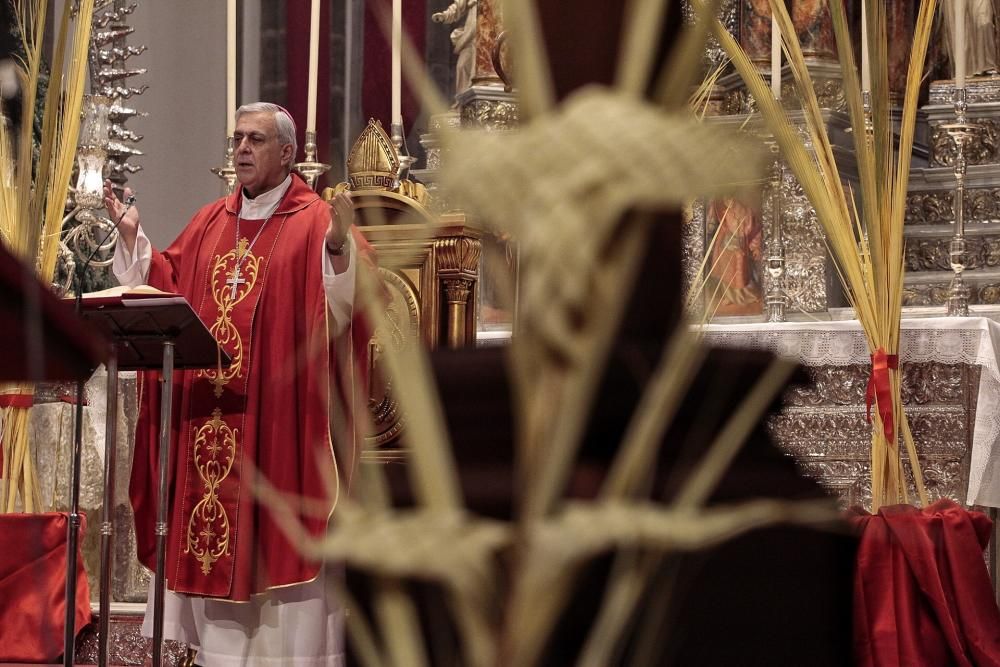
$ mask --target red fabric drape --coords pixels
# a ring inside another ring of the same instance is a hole
[[[295,157],[295,162],[304,160],[305,134],[307,118],[308,76],[311,2],[287,2],[286,7],[286,64],[287,98],[284,105],[295,120],[299,154]],[[330,20],[329,1],[323,1],[320,8],[316,119],[317,143],[320,161],[329,162],[330,122],[329,106],[330,80],[330,63],[329,26]],[[317,180],[316,190],[320,193],[326,184],[325,177]]]
[[[873,402],[876,403],[878,412],[882,421],[885,437],[890,442],[894,442],[894,422],[891,395],[891,383],[889,369],[898,370],[899,359],[897,355],[887,354],[881,346],[871,357],[872,369],[866,391],[866,408],[867,420],[871,424],[871,410]]]
[[[68,516],[65,512],[39,514],[0,514],[0,586],[0,662],[52,662],[62,654],[65,614],[66,552]],[[77,577],[75,626],[78,632],[90,622],[90,596],[88,582],[79,551],[76,560]],[[80,529],[81,545],[86,523],[83,516]]]
[[[362,121],[365,125],[370,117],[380,120],[388,133],[390,129],[391,97],[391,46],[381,23],[391,17],[392,0],[366,0],[364,19],[362,90]],[[420,57],[424,58],[425,48],[426,0],[406,0],[402,4],[404,38],[408,36]],[[404,67],[402,74],[401,112],[406,133],[411,130],[420,110],[419,101],[408,86]],[[436,29],[449,30],[446,26],[437,25]]]
[[[914,666],[940,667],[948,665],[981,667],[1000,665],[1000,616],[982,553],[990,536],[991,522],[983,513],[966,510],[949,500],[941,500],[922,511],[907,504],[882,508],[877,515],[858,513],[851,520],[861,532],[854,592],[855,620],[855,652],[858,665],[863,667]]]

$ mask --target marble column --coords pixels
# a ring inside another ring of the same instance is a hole
[[[906,85],[906,80],[910,57],[915,25],[916,11],[915,3],[910,0],[888,0],[886,5],[887,15],[888,73],[892,104],[902,105]]]
[[[786,0],[805,57],[823,60],[836,61],[836,46],[829,8],[829,0]],[[771,53],[771,12],[768,0],[742,0],[740,8],[740,43],[753,61],[763,66],[769,64]]]
[[[474,86],[492,83],[500,83],[500,79],[493,67],[492,60],[492,53],[497,37],[503,29],[500,3],[499,0],[479,0],[478,5],[475,70],[472,82]]]

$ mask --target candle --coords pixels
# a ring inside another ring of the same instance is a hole
[[[391,112],[390,123],[402,125],[401,104],[401,45],[402,23],[401,0],[393,0],[392,7],[391,61]]]
[[[771,56],[771,82],[772,94],[776,100],[781,100],[781,35],[773,9],[772,11]]]
[[[955,83],[956,89],[964,89],[966,76],[966,0],[954,0],[954,14],[955,33],[954,37],[955,79]]]
[[[866,7],[867,2],[862,0],[861,37],[861,61],[862,91],[871,91],[871,78],[869,54],[867,18]]]
[[[233,136],[235,128],[236,95],[237,73],[236,75],[237,51],[236,20],[236,0],[228,0],[227,7],[227,74],[226,127],[227,137]]]
[[[318,75],[319,24],[320,10],[320,0],[312,0],[310,24],[310,46],[309,55],[307,111],[306,132],[316,132],[316,110]]]

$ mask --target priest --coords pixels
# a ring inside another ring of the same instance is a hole
[[[355,277],[359,265],[372,268],[372,251],[353,225],[353,206],[347,193],[325,203],[291,168],[297,152],[294,123],[285,109],[266,102],[239,107],[234,135],[236,173],[240,186],[233,194],[202,207],[169,248],[157,251],[141,229],[139,211],[122,203],[107,182],[104,195],[109,214],[121,223],[113,270],[123,286],[146,284],[185,296],[233,361],[229,367],[175,373],[172,423],[164,636],[196,648],[198,665],[337,665],[342,658],[342,611],[326,593],[325,568],[302,557],[273,514],[254,497],[257,475],[289,500],[314,538],[324,533],[334,502],[321,468],[337,469],[329,410],[331,393],[337,394],[335,361],[350,354]],[[154,374],[141,383],[140,412],[130,487],[140,562],[154,569],[160,387]],[[337,443],[337,451],[354,451],[351,434]],[[349,425],[333,423],[336,434],[350,434]],[[147,613],[144,634],[151,635],[151,613]]]

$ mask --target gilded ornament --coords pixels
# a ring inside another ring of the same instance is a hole
[[[369,119],[368,125],[355,142],[349,154],[347,164],[350,187],[354,190],[390,190],[394,189],[400,164],[400,160],[395,147],[379,121],[374,119]]]
[[[384,191],[396,192],[425,206],[429,203],[429,196],[425,186],[407,178],[400,178],[401,160],[397,149],[379,121],[375,119],[369,119],[368,125],[355,142],[348,156],[347,166],[349,179],[331,188],[326,188],[322,194],[324,200],[330,201],[338,194],[349,191],[361,192]]]
[[[211,275],[211,293],[218,310],[217,318],[209,329],[217,341],[229,352],[232,359],[230,366],[224,369],[208,369],[198,370],[196,377],[200,378],[205,377],[215,386],[215,397],[221,397],[224,387],[234,378],[239,377],[242,370],[244,347],[242,337],[232,321],[232,309],[251,292],[256,284],[260,267],[260,257],[249,251],[249,241],[245,238],[241,238],[237,248],[214,259]],[[234,276],[234,270],[238,257],[242,257],[240,276]]]
[[[230,523],[228,514],[219,499],[219,488],[230,472],[235,461],[238,444],[238,429],[232,429],[222,418],[220,408],[214,408],[211,420],[195,430],[192,454],[195,468],[205,488],[204,495],[191,511],[187,529],[185,554],[193,554],[201,564],[203,574],[208,575],[219,558],[229,554],[230,536]]]

